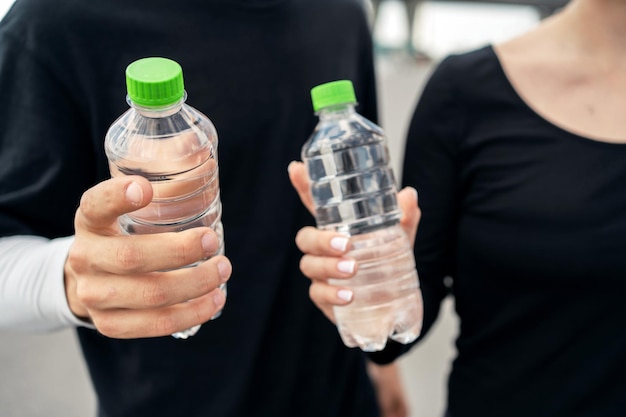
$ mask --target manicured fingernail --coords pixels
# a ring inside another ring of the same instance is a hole
[[[349,239],[344,237],[335,237],[331,239],[330,244],[332,248],[341,252],[345,251],[348,245],[349,241]]]
[[[342,289],[337,292],[337,297],[342,300],[345,301],[351,301],[353,297],[353,292],[349,290]]]
[[[203,235],[201,240],[203,249],[206,253],[211,254],[215,253],[218,247],[218,243],[217,239],[214,235],[210,233],[207,233]]]
[[[410,187],[406,187],[411,190],[414,195],[416,202],[418,199],[418,192],[415,188],[408,186]]]
[[[142,189],[141,189],[140,185],[135,182],[131,182],[128,186],[125,192],[125,196],[127,200],[135,205],[137,205],[141,203],[143,195]]]
[[[216,307],[221,308],[225,303],[225,296],[223,292],[219,289],[218,289],[213,292],[213,296],[212,297]]]
[[[337,263],[337,269],[341,272],[347,273],[351,273],[354,272],[355,265],[355,261],[353,260],[344,260]]]
[[[224,282],[228,280],[231,274],[231,267],[229,263],[224,261],[220,261],[217,265],[218,271],[222,280],[222,282]]]
[[[289,173],[290,172],[291,172],[294,167],[295,167],[296,161],[291,161],[288,166],[287,168]]]

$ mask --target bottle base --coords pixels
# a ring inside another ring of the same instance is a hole
[[[197,325],[193,327],[179,332],[173,333],[171,336],[177,339],[186,339],[190,337],[195,335],[201,327],[201,325]]]
[[[411,294],[391,302],[372,307],[360,307],[351,306],[335,307],[335,314],[338,324],[338,330],[344,344],[348,347],[357,347],[366,352],[371,352],[383,350],[390,339],[402,344],[408,344],[416,340],[421,333],[422,323],[422,300],[421,293],[418,288]]]

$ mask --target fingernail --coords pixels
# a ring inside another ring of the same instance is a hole
[[[348,245],[349,241],[349,239],[344,237],[335,237],[331,239],[330,244],[332,248],[341,252],[345,251]]]
[[[225,303],[225,296],[223,292],[219,289],[218,289],[213,292],[213,296],[212,296],[214,303],[216,307],[221,308]]]
[[[135,182],[131,182],[128,186],[125,192],[125,196],[127,200],[135,205],[140,204],[142,200],[143,194],[142,190],[139,184]]]
[[[291,161],[288,166],[287,168],[288,172],[291,172],[294,167],[295,167],[296,161]]]
[[[351,301],[353,297],[353,292],[349,290],[342,289],[337,292],[337,297],[342,300],[345,301]]]
[[[413,187],[412,187],[408,186],[410,187],[406,187],[411,190],[414,195],[415,200],[417,201],[418,199],[418,194],[417,190]]]
[[[352,273],[354,270],[355,265],[355,261],[353,260],[344,260],[337,263],[337,269],[341,272],[348,273]]]
[[[201,240],[203,249],[206,253],[211,254],[215,253],[218,247],[218,243],[217,239],[214,235],[210,233],[207,233],[203,235]]]
[[[229,263],[224,261],[219,261],[217,265],[218,271],[223,282],[227,281],[231,274],[231,268]]]

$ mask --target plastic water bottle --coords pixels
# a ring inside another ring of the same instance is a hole
[[[220,243],[215,255],[224,253],[221,205],[218,176],[217,139],[216,129],[209,118],[185,103],[186,97],[181,66],[177,62],[164,58],[152,57],[138,60],[129,65],[126,70],[127,98],[130,108],[113,123],[106,134],[105,149],[112,177],[127,175],[141,175],[149,180],[153,188],[153,201],[145,208],[120,216],[119,224],[123,232],[130,234],[145,234],[180,231],[195,227],[210,227],[217,233]],[[194,334],[200,329],[199,325],[171,336],[185,339]],[[197,266],[198,262],[185,267]],[[222,290],[227,290],[224,284]]]
[[[312,105],[319,118],[316,128],[302,150],[302,159],[306,164],[316,211],[317,228],[342,232],[350,236],[352,250],[346,255],[355,259],[358,266],[356,275],[348,280],[329,280],[334,284],[350,288],[355,293],[351,304],[334,308],[339,334],[347,347],[359,347],[365,351],[376,351],[384,348],[389,338],[404,344],[414,341],[421,331],[423,311],[422,300],[413,252],[408,237],[399,224],[401,214],[397,202],[397,190],[384,134],[382,129],[355,111],[356,99],[351,81],[341,80],[319,85],[311,90]]]

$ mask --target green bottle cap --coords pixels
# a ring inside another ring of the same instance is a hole
[[[340,80],[322,84],[315,87],[311,90],[311,95],[314,111],[316,112],[326,107],[343,104],[355,104],[357,103],[352,82],[349,80]]]
[[[128,96],[132,102],[138,105],[148,107],[160,107],[170,105],[180,100],[184,97],[184,86],[182,70],[181,66],[176,62],[167,58],[155,57],[150,57],[137,60],[130,64],[126,69],[126,80]]]

